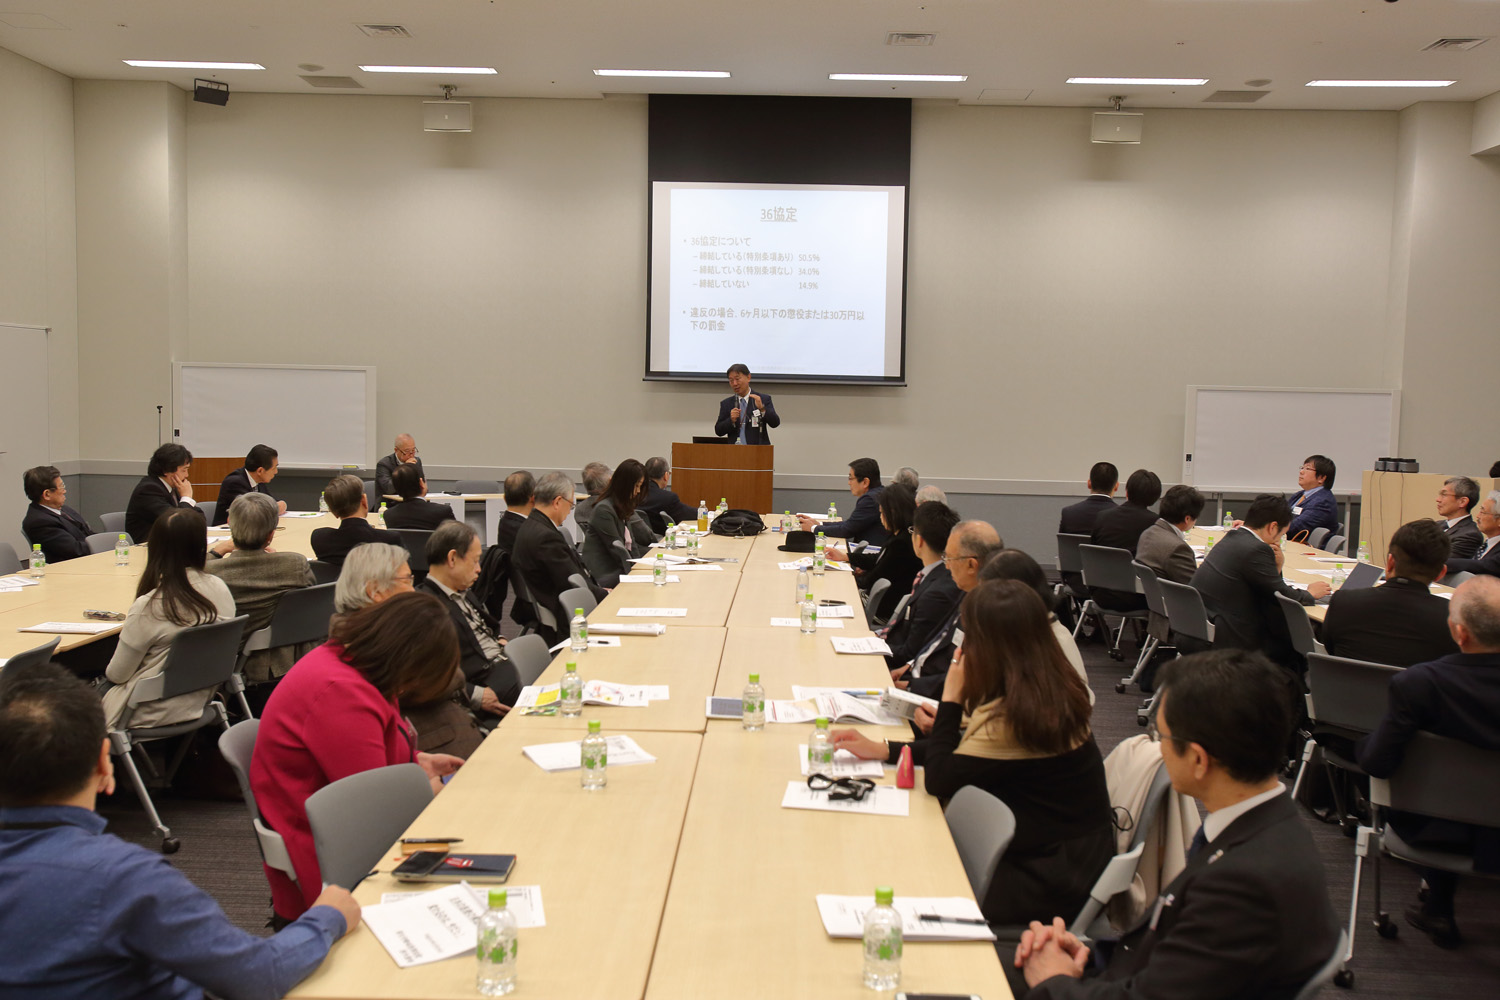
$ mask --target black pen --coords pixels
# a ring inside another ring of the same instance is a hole
[[[988,921],[982,919],[957,917],[934,914],[919,914],[918,919],[925,922],[944,922],[968,925],[986,926]]]

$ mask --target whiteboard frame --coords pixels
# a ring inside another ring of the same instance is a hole
[[[1337,394],[1389,395],[1392,401],[1390,425],[1388,431],[1388,457],[1395,457],[1399,446],[1399,433],[1401,394],[1400,389],[1367,388],[1294,387],[1203,385],[1188,385],[1186,389],[1186,401],[1182,455],[1182,483],[1194,485],[1193,464],[1187,457],[1194,454],[1196,433],[1197,395],[1199,389],[1217,392],[1236,392],[1332,393]],[[1207,492],[1254,492],[1250,489],[1207,486]],[[1332,491],[1335,495],[1358,496],[1362,491],[1357,487],[1353,489],[1341,489]]]
[[[367,380],[366,409],[365,419],[366,443],[363,470],[373,470],[377,461],[377,372],[377,366],[270,364],[189,362],[172,362],[172,440],[177,441],[181,428],[177,419],[182,409],[181,374],[183,369],[188,368],[288,370],[316,370],[364,373]],[[324,469],[328,466],[283,464],[284,469]]]

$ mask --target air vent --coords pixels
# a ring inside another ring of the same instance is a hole
[[[323,89],[363,89],[362,84],[349,76],[325,76],[303,75],[299,77],[310,86]]]
[[[1267,95],[1271,91],[1225,90],[1214,91],[1203,99],[1202,103],[1240,103],[1244,104],[1253,103]]]
[[[67,26],[41,13],[19,12],[2,12],[0,16],[0,23],[19,29],[67,30]]]
[[[981,104],[998,103],[1018,103],[1026,101],[1030,96],[1032,91],[1028,89],[984,89],[978,94],[977,103]]]
[[[935,34],[931,33],[899,32],[892,32],[887,35],[886,45],[891,46],[907,47],[916,46],[932,46],[935,41]]]
[[[408,38],[412,37],[409,31],[404,26],[393,24],[358,24],[359,29],[368,36],[378,38]]]
[[[1490,37],[1455,37],[1441,38],[1424,47],[1421,51],[1458,50],[1465,51],[1473,49],[1487,41]]]

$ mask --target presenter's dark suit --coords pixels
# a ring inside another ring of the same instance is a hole
[[[376,502],[377,507],[381,497],[397,495],[392,480],[392,473],[401,463],[394,452],[378,460],[376,468],[377,497]],[[415,463],[418,472],[419,478],[426,479],[421,460],[419,456]]]
[[[923,574],[900,618],[892,623],[885,637],[892,651],[887,660],[889,667],[895,669],[911,661],[933,635],[951,616],[963,597],[945,564],[938,560]]]
[[[765,408],[760,417],[759,427],[753,426],[750,421],[749,407],[741,407],[740,421],[736,422],[730,418],[730,412],[742,402],[740,397],[733,395],[721,400],[719,414],[715,426],[715,434],[724,437],[731,443],[738,443],[740,424],[744,425],[746,444],[759,445],[771,444],[768,429],[780,426],[780,419],[775,410],[770,394],[752,389],[748,395],[759,395]]]
[[[1201,593],[1208,613],[1215,626],[1214,648],[1259,650],[1276,662],[1299,674],[1306,668],[1302,658],[1293,650],[1285,619],[1274,595],[1281,593],[1307,606],[1316,602],[1308,592],[1288,586],[1277,569],[1271,547],[1245,527],[1228,532],[1210,551],[1192,579],[1191,585]]]
[[[696,520],[696,509],[681,501],[678,494],[659,485],[653,480],[647,480],[647,494],[638,504],[637,509],[645,518],[652,530],[658,534],[664,534],[667,529],[663,515],[678,523]]]
[[[182,499],[175,489],[171,489],[159,478],[147,476],[141,479],[134,488],[127,504],[125,529],[135,543],[145,543],[149,537],[150,530],[159,516],[164,512],[178,507],[195,510],[202,516],[202,511],[192,501]]]
[[[405,547],[400,534],[395,531],[377,529],[361,516],[342,519],[338,527],[323,527],[315,529],[310,535],[310,543],[317,559],[332,566],[341,567],[345,557],[355,547],[361,544],[376,542]]]
[[[49,564],[89,555],[87,536],[93,533],[87,522],[72,508],[66,505],[55,512],[33,501],[28,507],[22,526],[23,533],[30,544],[41,544],[43,554]],[[9,567],[7,572],[14,571],[14,567]]]
[[[1374,588],[1336,591],[1330,599],[1321,628],[1321,639],[1330,655],[1403,667],[1436,659],[1459,651],[1447,626],[1450,602],[1430,592],[1427,585],[1403,578],[1396,578]]]
[[[256,484],[252,483],[246,470],[242,468],[233,471],[225,477],[220,486],[214,517],[211,524],[217,526],[227,524],[229,510],[234,500],[248,492],[257,492],[276,500],[268,488],[267,484]]]
[[[435,530],[445,521],[454,519],[453,507],[449,504],[430,501],[420,496],[388,506],[385,517],[385,525],[391,529]]]
[[[1025,996],[1027,1000],[1191,1000],[1208,997],[1241,1000],[1292,1000],[1311,976],[1331,957],[1338,940],[1339,924],[1330,907],[1323,869],[1312,840],[1286,792],[1238,817],[1212,841],[1201,847],[1150,909],[1145,920],[1121,939],[1102,975],[1081,980],[1057,975],[1037,985]]]
[[[512,569],[527,583],[536,602],[552,612],[559,624],[556,630],[541,628],[537,632],[551,645],[567,635],[567,624],[572,616],[572,608],[564,612],[560,603],[560,593],[575,586],[568,578],[574,573],[582,575],[596,599],[603,599],[607,592],[593,581],[577,549],[545,513],[535,509],[518,530],[511,556]]]
[[[1450,558],[1457,559],[1467,559],[1473,557],[1485,540],[1471,516],[1467,514],[1451,527],[1446,525],[1446,521],[1439,521],[1451,543]]]
[[[1463,559],[1450,558],[1446,564],[1448,574],[1467,572],[1500,576],[1500,542],[1496,542],[1486,550],[1481,549],[1481,554],[1475,558]]]
[[[883,546],[891,536],[881,523],[879,509],[879,500],[883,487],[873,487],[857,499],[853,511],[845,520],[822,523],[819,528],[827,537],[845,538],[852,542],[866,541],[870,544]]]
[[[1327,488],[1319,488],[1309,493],[1294,493],[1287,496],[1288,502],[1294,509],[1294,516],[1288,527],[1287,536],[1291,540],[1305,542],[1308,534],[1318,527],[1327,528],[1331,534],[1339,532],[1340,526],[1336,499]],[[1295,513],[1297,507],[1301,508],[1301,514]]]

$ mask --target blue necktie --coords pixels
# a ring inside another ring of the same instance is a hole
[[[1190,863],[1208,841],[1206,835],[1204,826],[1200,826],[1193,838],[1187,853],[1187,859]]]
[[[740,426],[739,430],[738,443],[747,444],[746,436],[749,421],[749,410],[748,397],[741,402]]]

